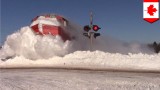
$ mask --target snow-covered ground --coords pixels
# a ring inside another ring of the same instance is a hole
[[[156,55],[132,54],[127,55],[115,54],[107,53],[100,51],[96,51],[92,52],[88,51],[76,51],[76,52],[63,56],[65,57],[61,57],[57,56],[46,60],[47,59],[31,60],[27,59],[21,56],[10,59],[6,61],[1,61],[0,64],[0,68],[4,68],[21,67],[49,67],[70,68],[78,68],[97,69],[112,69],[136,70],[147,70],[160,71],[160,55],[154,54]]]
[[[1,74],[0,75],[0,90],[160,90],[160,74],[158,73],[138,73],[118,72],[94,71],[70,70],[50,69],[4,69],[0,70]]]

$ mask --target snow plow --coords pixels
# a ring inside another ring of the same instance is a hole
[[[48,15],[43,15],[35,17],[32,21],[31,25],[30,26],[34,33],[40,35],[46,35],[50,34],[54,36],[57,35],[61,36],[61,37],[64,41],[68,40],[72,40],[71,39],[70,35],[66,32],[68,21],[69,20],[67,20],[63,17],[58,15],[52,14],[46,14]]]

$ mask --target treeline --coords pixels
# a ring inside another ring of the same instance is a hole
[[[160,43],[154,42],[153,44],[149,44],[149,47],[153,48],[155,53],[159,53],[160,51]]]

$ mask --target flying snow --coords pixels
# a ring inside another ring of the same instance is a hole
[[[68,67],[87,67],[92,68],[92,65],[94,68],[99,67],[106,68],[123,68],[146,69],[148,68],[152,70],[160,70],[160,54],[153,54],[153,52],[147,45],[136,43],[126,43],[116,39],[114,39],[110,37],[101,37],[101,36],[93,40],[93,51],[89,51],[89,40],[88,38],[83,36],[83,31],[81,27],[72,23],[70,23],[70,25],[68,29],[67,29],[71,36],[72,34],[76,38],[70,41],[68,40],[64,42],[61,38],[61,37],[57,35],[57,36],[48,35],[44,36],[40,35],[36,35],[29,26],[23,27],[21,29],[14,33],[8,36],[5,42],[0,51],[0,68],[15,67],[57,67],[55,66],[63,67],[67,66]]]

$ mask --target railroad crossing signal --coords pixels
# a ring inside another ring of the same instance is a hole
[[[91,30],[91,27],[89,25],[85,25],[87,26],[84,26],[84,31],[89,32],[87,31]]]
[[[96,32],[100,29],[102,29],[97,25],[93,25],[93,28],[92,29]]]
[[[87,32],[82,34],[85,36],[91,38],[91,32],[92,32],[92,33],[95,39],[97,36],[100,36],[100,33],[95,33],[100,29],[102,29],[97,25],[85,25],[84,27],[84,31],[85,31]],[[94,32],[91,31],[92,29]]]
[[[102,29],[97,25],[93,25],[93,15],[91,11],[90,18],[90,25],[85,25],[83,29],[85,30],[83,31],[87,31],[86,32],[82,34],[90,39],[90,50],[92,50],[93,36],[95,38],[101,35],[99,34],[101,33],[95,33],[100,29]],[[93,31],[94,31],[94,32],[93,33]]]

